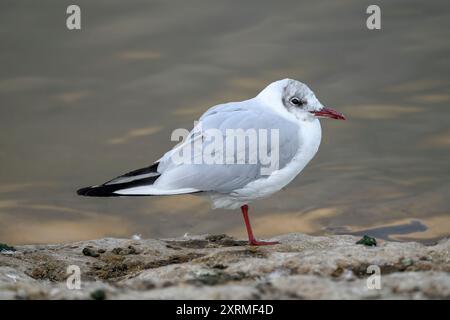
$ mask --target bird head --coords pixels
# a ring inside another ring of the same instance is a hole
[[[290,79],[284,79],[272,83],[265,88],[257,97],[263,102],[277,109],[277,111],[283,112],[287,111],[298,119],[330,118],[334,119],[345,120],[344,115],[330,108],[324,107],[316,97],[313,91],[304,83]]]

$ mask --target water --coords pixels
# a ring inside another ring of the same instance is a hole
[[[382,31],[370,31],[365,27],[366,9],[371,1],[189,1],[179,1],[77,1],[82,11],[82,31],[68,31],[65,27],[65,11],[70,1],[3,1],[0,5],[0,98],[0,241],[11,243],[34,243],[68,241],[109,236],[171,237],[191,233],[226,233],[244,237],[245,231],[239,211],[210,210],[209,204],[193,196],[150,198],[91,199],[75,196],[77,188],[106,181],[119,174],[150,164],[171,146],[170,135],[174,128],[191,128],[194,120],[211,105],[252,97],[267,84],[278,79],[289,77],[308,83],[322,103],[344,113],[348,121],[322,121],[323,140],[318,154],[302,173],[283,191],[250,207],[255,233],[260,237],[290,232],[305,232],[311,234],[371,234],[383,239],[434,241],[450,234],[450,76],[450,4],[446,1],[382,1]]]

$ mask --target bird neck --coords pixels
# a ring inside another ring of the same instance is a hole
[[[283,107],[282,102],[282,86],[283,84],[279,81],[273,83],[269,85],[254,98],[258,100],[262,103],[269,106],[278,108],[279,107]]]

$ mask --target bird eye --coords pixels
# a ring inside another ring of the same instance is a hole
[[[304,105],[305,103],[306,105],[306,102],[295,97],[291,99],[290,102],[295,105],[300,106]]]

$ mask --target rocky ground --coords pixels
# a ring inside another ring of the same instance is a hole
[[[433,245],[427,246],[418,243],[380,242],[375,247],[356,243],[360,238],[345,235],[320,237],[297,234],[290,234],[273,238],[281,242],[278,246],[254,247],[247,246],[245,241],[238,241],[225,235],[192,236],[174,239],[155,240],[151,239],[136,240],[111,238],[54,245],[28,245],[12,247],[0,246],[0,299],[393,299],[450,299],[450,239],[444,239]],[[67,278],[77,267],[67,270],[70,265],[79,266],[81,273],[81,289],[68,289]],[[380,289],[371,289],[378,281],[366,271],[370,265],[378,266],[381,272]]]

